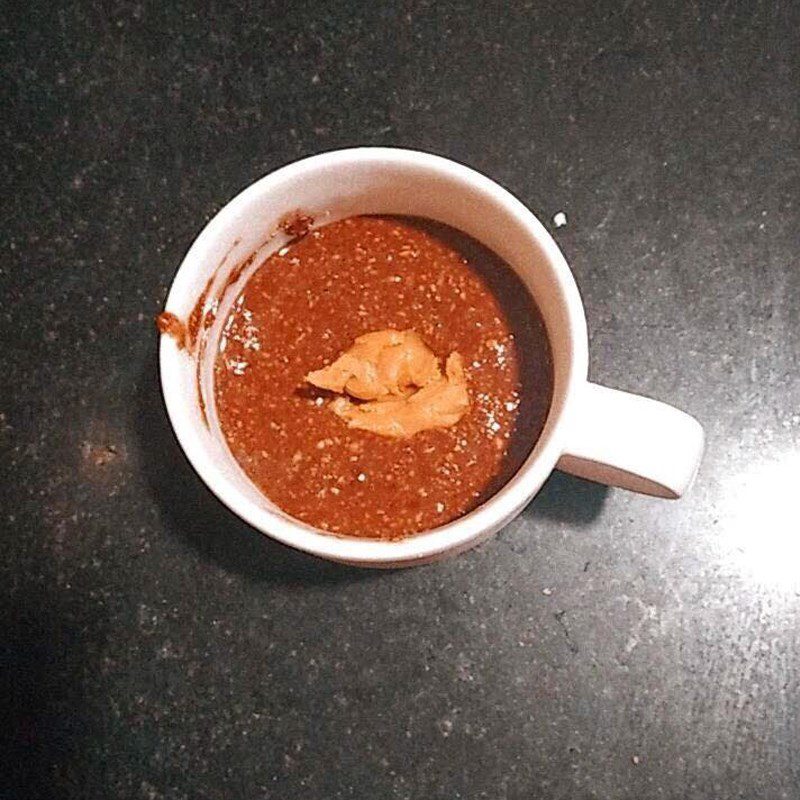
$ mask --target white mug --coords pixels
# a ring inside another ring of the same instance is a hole
[[[405,149],[353,148],[309,157],[280,169],[255,182],[227,204],[203,229],[183,260],[168,295],[166,310],[187,321],[199,298],[217,321],[207,329],[208,346],[182,349],[171,335],[160,337],[160,373],[167,410],[179,442],[197,473],[224,504],[255,528],[285,544],[328,559],[356,565],[388,567],[419,564],[464,551],[492,535],[523,510],[555,468],[591,480],[665,498],[679,498],[694,480],[703,450],[704,432],[694,417],[661,402],[588,382],[588,338],[583,306],[574,278],[559,248],[540,221],[513,195],[480,173],[441,157]],[[542,433],[522,467],[497,493],[473,511],[445,525],[395,541],[333,536],[287,515],[255,487],[231,455],[216,421],[211,384],[215,336],[240,288],[266,256],[286,243],[285,235],[276,233],[282,218],[297,210],[311,215],[317,225],[360,214],[414,215],[443,222],[474,237],[499,255],[518,273],[537,303],[545,323],[552,350],[554,374],[553,401]]]

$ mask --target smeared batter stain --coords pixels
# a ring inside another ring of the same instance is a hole
[[[237,283],[239,279],[245,270],[252,265],[255,260],[260,246],[256,251],[242,261],[232,270],[220,292],[220,297],[224,295],[230,287]]]
[[[155,320],[158,331],[162,334],[168,335],[172,337],[180,349],[184,349],[187,344],[187,332],[186,327],[182,321],[173,313],[165,311],[159,314]]]
[[[301,239],[308,234],[314,222],[314,218],[310,215],[299,210],[296,210],[283,217],[278,228],[290,237],[290,243],[293,243]]]
[[[202,389],[200,377],[199,361],[196,373],[197,392],[199,408],[203,422],[207,428],[210,428],[207,415],[206,405]]]
[[[200,331],[208,329],[214,320],[213,312],[206,312],[205,307],[207,298],[216,273],[215,272],[208,280],[189,316],[187,325],[188,341],[189,346],[193,347],[197,342]]]

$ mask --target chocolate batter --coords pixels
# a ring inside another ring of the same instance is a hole
[[[255,484],[287,513],[314,526],[339,535],[393,539],[442,525],[472,510],[498,490],[521,465],[540,435],[551,401],[553,379],[550,352],[541,315],[520,280],[498,256],[459,231],[423,219],[355,216],[314,230],[270,256],[252,276],[227,319],[215,365],[215,403],[222,430],[235,458]],[[308,383],[306,376],[331,364],[363,334],[387,330],[416,332],[444,368],[448,354],[459,353],[466,379],[470,407],[449,427],[429,429],[399,439],[352,427],[331,409],[337,395]]]

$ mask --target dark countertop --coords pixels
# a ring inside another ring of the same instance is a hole
[[[800,529],[794,500],[800,474],[800,90],[800,5],[782,1],[701,3],[459,3],[362,4],[272,4],[268,11],[211,3],[180,11],[165,4],[29,4],[3,19],[4,109],[2,309],[2,540],[0,554],[4,745],[2,797],[85,798],[761,798],[800,798]],[[482,170],[511,189],[546,222],[563,209],[569,224],[554,233],[572,264],[588,308],[593,379],[669,401],[695,414],[707,428],[708,450],[696,487],[680,502],[657,501],[556,474],[520,518],[478,550],[434,566],[390,573],[345,569],[290,552],[247,529],[213,499],[185,463],[166,422],[156,378],[156,338],[152,322],[182,255],[205,220],[254,178],[303,155],[357,143],[411,146],[444,154]]]

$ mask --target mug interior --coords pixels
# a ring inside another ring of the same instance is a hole
[[[586,378],[587,345],[582,307],[571,273],[553,240],[534,216],[514,197],[481,174],[445,159],[412,151],[377,148],[360,148],[311,157],[264,177],[235,198],[206,226],[185,257],[170,291],[165,309],[187,320],[199,299],[211,323],[195,350],[180,350],[170,336],[162,336],[160,353],[162,385],[169,414],[179,440],[195,469],[222,501],[254,527],[294,547],[329,558],[355,564],[396,565],[420,562],[465,549],[493,533],[518,513],[542,485],[561,453],[559,430],[569,398],[577,384]],[[285,244],[287,236],[279,232],[281,221],[297,211],[313,217],[315,226],[361,214],[392,214],[425,217],[457,228],[493,250],[517,272],[537,303],[546,327],[553,359],[554,381],[551,407],[542,434],[521,469],[498,493],[472,512],[437,529],[394,541],[339,537],[317,530],[287,515],[258,490],[231,455],[217,422],[213,399],[213,362],[222,325],[233,303],[250,276],[270,254]]]

